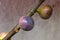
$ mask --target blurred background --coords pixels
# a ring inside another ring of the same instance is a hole
[[[17,34],[12,37],[12,40],[60,40],[60,0],[45,0],[45,1],[41,6],[48,4],[51,5],[52,9],[53,7],[53,13],[51,17],[48,19],[46,20],[42,19],[36,12],[35,15],[33,16],[34,22],[35,20],[35,25],[33,29],[30,31],[26,31],[20,30]],[[39,0],[0,0],[0,33],[3,32],[9,32],[18,22],[20,17],[24,15],[28,15],[27,14],[31,9],[35,9],[33,8],[38,4]]]

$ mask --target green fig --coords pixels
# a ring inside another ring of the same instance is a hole
[[[51,16],[53,10],[51,6],[49,5],[45,5],[37,9],[37,13],[42,17],[40,18],[47,19]]]
[[[7,32],[2,32],[4,33],[0,33],[0,40],[4,40],[3,39],[7,34]],[[10,40],[10,39],[9,38],[9,40]]]

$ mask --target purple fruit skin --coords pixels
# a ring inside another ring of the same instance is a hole
[[[34,21],[31,17],[27,16],[22,16],[19,20],[19,24],[23,30],[28,31],[30,31],[34,26]]]

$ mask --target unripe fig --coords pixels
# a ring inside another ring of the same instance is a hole
[[[49,5],[45,5],[37,9],[37,13],[44,19],[47,19],[51,16],[52,12],[53,11],[51,6]]]

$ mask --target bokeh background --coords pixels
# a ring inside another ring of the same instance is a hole
[[[33,18],[35,22],[35,25],[33,29],[32,30],[27,32],[28,31],[23,31],[22,29],[18,32],[20,33],[18,33],[12,37],[12,40],[60,40],[60,0],[45,0],[45,1],[41,6],[48,4],[51,5],[52,9],[53,7],[53,13],[51,17],[48,19],[46,20],[42,19],[36,12],[35,15],[34,14]],[[34,7],[38,4],[39,0],[0,0],[0,33],[3,32],[9,32],[18,22],[20,17],[24,15],[27,15],[28,11],[31,11],[29,10],[34,9]]]

